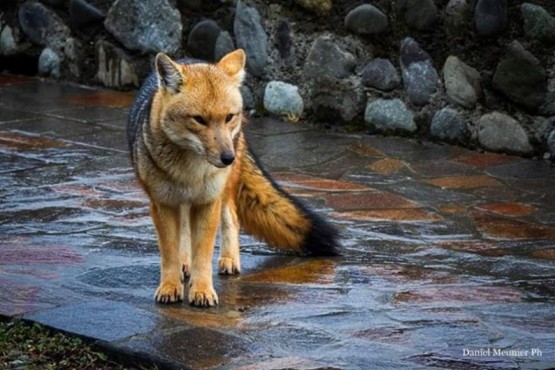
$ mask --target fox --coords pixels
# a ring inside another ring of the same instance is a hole
[[[340,248],[337,229],[279,186],[262,166],[250,148],[242,129],[247,121],[240,89],[245,76],[246,53],[239,48],[213,63],[191,59],[174,60],[164,53],[157,53],[154,62],[154,70],[142,85],[129,112],[127,134],[131,160],[137,180],[150,200],[150,214],[156,231],[160,257],[160,282],[154,297],[156,302],[163,304],[181,302],[185,297],[185,282],[188,277],[188,303],[200,307],[211,307],[220,303],[213,285],[212,261],[218,229],[221,241],[218,263],[218,274],[231,275],[240,273],[239,237],[240,229],[279,250],[303,255],[336,256]]]

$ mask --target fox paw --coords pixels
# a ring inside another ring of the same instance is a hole
[[[238,259],[235,259],[227,257],[221,257],[218,262],[218,270],[219,274],[224,275],[230,275],[239,274],[240,272],[240,264]]]
[[[216,306],[218,303],[218,297],[215,291],[212,287],[208,287],[204,289],[200,289],[193,286],[191,286],[189,291],[188,298],[190,304],[194,306],[201,307],[207,307]]]
[[[166,281],[161,283],[157,290],[156,289],[155,298],[156,302],[161,303],[174,303],[178,302],[183,301],[184,295],[184,288],[181,282]]]

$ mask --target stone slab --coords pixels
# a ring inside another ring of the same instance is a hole
[[[70,304],[49,310],[44,310],[23,316],[25,319],[35,321],[50,327],[84,336],[90,338],[106,341],[114,341],[141,334],[147,333],[155,329],[160,321],[157,316],[128,304],[97,299],[93,301],[76,304]]]

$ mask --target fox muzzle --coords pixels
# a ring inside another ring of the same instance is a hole
[[[235,154],[233,152],[229,151],[223,151],[225,152],[221,153],[220,158],[221,162],[226,166],[230,165],[234,162],[235,158]]]

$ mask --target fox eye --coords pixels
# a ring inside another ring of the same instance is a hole
[[[233,119],[234,115],[235,114],[228,114],[225,118],[225,122],[228,123]]]
[[[207,123],[203,117],[199,115],[197,115],[192,117],[194,121],[195,120],[198,123],[202,125],[207,125]]]

